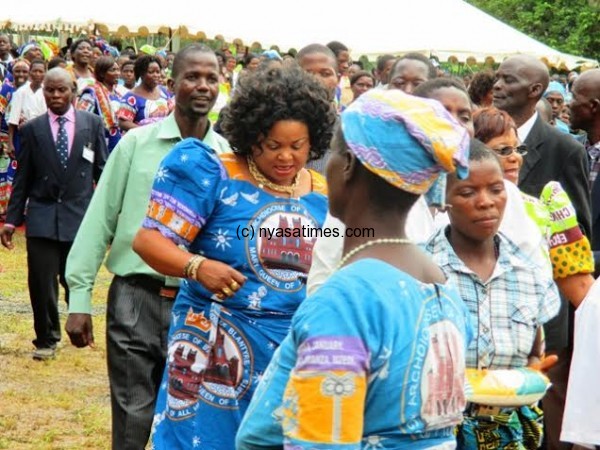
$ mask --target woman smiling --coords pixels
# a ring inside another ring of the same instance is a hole
[[[70,52],[73,64],[67,68],[77,85],[78,93],[82,92],[85,87],[94,85],[95,81],[93,70],[92,55],[92,45],[91,40],[84,38],[75,41],[70,48]]]

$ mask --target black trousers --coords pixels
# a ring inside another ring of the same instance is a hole
[[[58,303],[58,287],[59,281],[65,290],[65,299],[68,305],[69,297],[69,292],[65,277],[65,270],[66,260],[73,242],[61,242],[51,239],[31,237],[26,238],[29,294],[33,312],[36,338],[33,342],[36,348],[55,348],[61,337]]]
[[[115,276],[109,289],[107,311],[107,353],[112,415],[112,450],[144,450],[149,439],[157,394],[162,380],[167,354],[167,341],[173,300],[160,296],[161,283],[148,277],[123,277]]]

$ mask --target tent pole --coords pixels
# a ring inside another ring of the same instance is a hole
[[[169,28],[169,39],[167,43],[163,46],[163,50],[166,50],[168,46],[170,52],[174,51],[173,50],[173,47],[175,47],[175,51],[179,50],[180,43],[179,36],[179,29],[178,29],[173,33],[171,28]],[[174,39],[175,41],[173,46],[173,43]]]
[[[171,41],[169,44],[172,52],[176,52],[180,50],[181,44],[180,28],[177,28],[173,34]]]

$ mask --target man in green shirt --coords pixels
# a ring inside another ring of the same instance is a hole
[[[94,282],[107,250],[111,246],[105,266],[115,275],[108,294],[107,317],[107,349],[112,411],[112,449],[143,450],[149,438],[157,391],[162,378],[166,357],[166,345],[172,302],[177,292],[178,279],[167,279],[147,266],[132,249],[132,242],[145,216],[154,178],[161,161],[178,141],[190,137],[201,139],[218,153],[230,152],[228,143],[213,131],[207,116],[217,99],[219,78],[218,65],[214,52],[206,47],[194,44],[180,51],[174,61],[171,86],[175,94],[176,105],[173,113],[162,121],[129,131],[111,154],[67,259],[66,276],[71,294],[66,330],[74,346],[94,346],[91,299]]]

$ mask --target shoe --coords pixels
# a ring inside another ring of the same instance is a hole
[[[56,354],[56,350],[52,348],[39,348],[34,351],[32,356],[34,360],[42,361],[47,360],[54,359]]]

